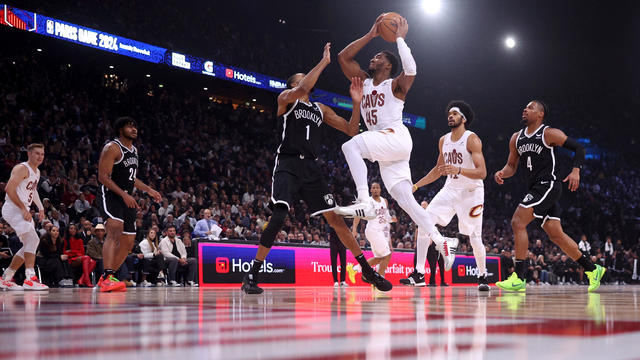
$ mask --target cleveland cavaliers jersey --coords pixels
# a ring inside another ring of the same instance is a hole
[[[461,138],[454,142],[451,138],[452,134],[451,132],[445,135],[442,148],[442,153],[445,163],[459,167],[470,169],[475,169],[476,167],[472,159],[471,153],[468,151],[467,147],[468,137],[475,133],[466,129]],[[453,175],[448,175],[445,183],[445,187],[453,189],[473,189],[479,187],[483,187],[483,181],[480,179],[472,179],[464,176],[455,174]]]
[[[282,115],[278,125],[278,133],[281,138],[281,142],[277,150],[277,154],[301,155],[308,158],[315,159],[318,155],[322,137],[323,113],[317,103],[307,103],[297,100],[286,113]]]
[[[387,205],[387,203],[384,198],[380,197],[380,201],[375,201],[373,197],[370,197],[370,200],[374,207],[376,218],[371,220],[367,221],[366,229],[371,230],[372,229],[389,232],[389,221],[390,217]]]
[[[40,177],[40,171],[38,168],[35,172],[27,162],[23,162],[19,165],[25,166],[28,170],[28,176],[19,183],[16,189],[17,194],[19,199],[28,210],[33,201],[34,196],[37,191],[37,187]],[[17,207],[20,207],[12,201],[7,194],[5,197],[5,203],[9,203]]]
[[[555,161],[554,148],[545,143],[544,138],[544,132],[549,127],[543,124],[532,134],[526,134],[526,127],[520,131],[516,140],[516,148],[520,157],[519,162],[519,167],[524,170],[527,183],[529,187],[536,183],[547,181],[552,181],[556,180],[555,169]]]
[[[388,128],[392,128],[403,124],[402,119],[402,114],[404,105],[404,101],[397,98],[393,93],[392,85],[393,79],[388,79],[375,86],[372,78],[367,78],[363,84],[363,99],[361,103],[361,109],[362,115],[368,130],[380,130]]]
[[[133,192],[135,179],[136,179],[138,166],[138,157],[137,150],[133,145],[130,149],[124,146],[119,140],[115,139],[112,142],[119,146],[122,155],[120,159],[114,163],[111,175],[111,178],[118,187],[130,194]],[[104,187],[104,189],[108,191],[108,188]]]

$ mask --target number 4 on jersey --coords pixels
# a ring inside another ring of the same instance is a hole
[[[533,171],[531,160],[531,158],[529,155],[527,158],[527,165],[526,165],[529,170],[529,171]]]

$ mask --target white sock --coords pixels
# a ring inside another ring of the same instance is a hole
[[[363,158],[363,152],[360,145],[355,138],[353,138],[346,142],[341,146],[346,159],[356,187],[359,201],[367,200],[369,196],[367,180],[367,169],[366,164]]]
[[[431,243],[431,239],[427,236],[420,236],[420,231],[417,238],[416,251],[416,271],[422,274],[425,274],[425,266],[428,249]]]
[[[30,279],[36,275],[34,268],[26,268],[25,271],[25,277],[28,279]]]
[[[478,273],[478,277],[484,276],[487,272],[486,267],[486,250],[481,237],[472,235],[470,238],[470,240],[477,266]]]
[[[16,271],[9,267],[5,270],[5,271],[2,277],[4,279],[2,280],[8,281],[12,280],[13,277]]]

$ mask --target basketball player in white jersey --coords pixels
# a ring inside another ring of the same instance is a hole
[[[374,207],[368,195],[367,169],[364,159],[378,162],[382,179],[390,194],[418,225],[427,231],[428,239],[435,241],[438,249],[445,258],[445,269],[450,270],[455,256],[448,249],[457,247],[457,239],[446,239],[441,236],[430,218],[417,202],[412,194],[412,183],[409,162],[412,146],[411,135],[402,120],[404,101],[417,73],[416,64],[404,39],[408,31],[407,19],[401,18],[398,25],[396,41],[403,70],[399,76],[393,78],[398,66],[398,61],[394,54],[386,50],[377,54],[370,60],[368,72],[363,71],[354,59],[355,55],[370,41],[379,35],[378,26],[382,18],[381,14],[367,34],[348,45],[338,56],[339,64],[347,78],[360,77],[363,81],[363,97],[361,108],[368,130],[357,135],[343,144],[342,148],[356,186],[358,197],[355,204],[345,207],[340,207],[334,212],[347,217],[375,218]]]
[[[390,216],[388,202],[385,198],[381,197],[381,188],[379,183],[373,182],[371,185],[371,200],[374,206],[376,218],[367,221],[365,229],[365,235],[371,246],[374,257],[367,260],[372,267],[379,264],[378,273],[383,277],[391,257],[391,247],[390,228],[389,224],[397,221],[397,218]],[[354,220],[352,230],[354,237],[356,236],[360,219],[356,217]],[[355,265],[354,270],[359,271],[359,265]]]
[[[476,134],[466,129],[472,122],[474,118],[473,110],[466,102],[454,100],[447,105],[447,119],[451,132],[441,137],[439,141],[439,154],[436,166],[413,186],[414,191],[423,186],[431,183],[443,176],[447,176],[445,185],[432,200],[427,208],[427,212],[436,223],[442,226],[448,225],[453,216],[457,214],[459,232],[470,237],[470,240],[477,266],[478,285],[479,291],[489,291],[486,267],[486,250],[482,241],[482,221],[484,198],[484,191],[483,180],[486,176],[486,167],[482,149],[482,142]],[[418,236],[416,271],[424,274],[424,266],[428,245],[425,240]],[[420,276],[413,274],[409,276]]]
[[[37,190],[37,186],[40,176],[39,165],[44,161],[44,144],[30,144],[28,148],[28,160],[13,167],[10,178],[5,187],[6,196],[2,211],[2,216],[15,231],[23,244],[20,250],[15,254],[9,267],[5,271],[0,282],[0,288],[11,290],[47,290],[48,286],[41,284],[34,271],[35,256],[40,240],[35,228],[30,211],[31,204],[35,203],[38,209],[38,216],[40,220],[44,219],[44,209]],[[26,279],[21,287],[13,281],[13,275],[25,263],[25,273]]]

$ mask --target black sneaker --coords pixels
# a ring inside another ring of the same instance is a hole
[[[426,285],[424,277],[424,274],[422,274],[414,270],[409,276],[408,278],[399,280],[401,281],[399,282],[404,285],[411,286],[419,287],[423,287]]]
[[[263,289],[257,286],[258,282],[254,279],[253,274],[248,273],[244,276],[241,289],[244,293],[249,294],[259,294],[263,293]]]
[[[437,284],[435,283],[431,283],[431,281],[428,285],[427,283],[427,287],[437,287]]]
[[[485,275],[481,277],[478,277],[478,290],[481,291],[490,291],[490,288],[488,284],[487,275]]]
[[[362,280],[367,283],[374,285],[378,290],[383,291],[389,291],[393,288],[392,284],[377,272],[373,270],[369,275],[365,275],[364,271],[362,274]]]

